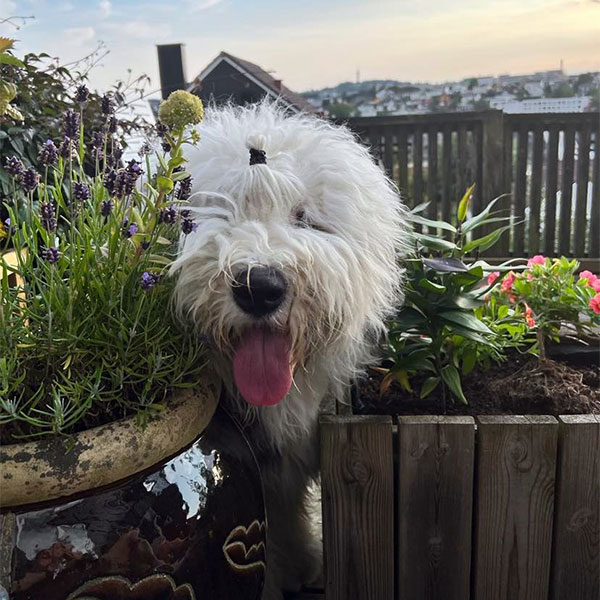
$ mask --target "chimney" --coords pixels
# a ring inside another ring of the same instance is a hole
[[[182,51],[182,44],[167,44],[165,45],[157,45],[160,81],[162,98],[166,99],[171,92],[180,89],[185,89],[186,85]]]

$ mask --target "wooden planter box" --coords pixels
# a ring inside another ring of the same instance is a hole
[[[323,530],[325,561],[325,591],[327,600],[596,600],[600,587],[600,415],[568,416],[483,416],[479,417],[407,416],[394,419],[384,416],[322,416],[321,423]]]

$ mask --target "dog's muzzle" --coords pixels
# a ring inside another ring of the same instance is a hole
[[[287,282],[282,272],[273,267],[258,265],[238,271],[232,284],[232,292],[235,303],[247,314],[257,317],[265,316],[275,311],[284,301],[287,289]]]

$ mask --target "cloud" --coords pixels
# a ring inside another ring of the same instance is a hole
[[[14,16],[17,5],[13,0],[0,0],[0,14],[2,18],[6,18],[12,16]]]
[[[189,8],[192,13],[203,11],[208,9],[221,3],[224,0],[204,0],[200,1],[196,0],[184,0],[184,2]]]
[[[80,46],[91,40],[95,38],[95,32],[93,28],[88,26],[89,27],[84,27],[68,28],[64,30],[65,39],[72,45]]]
[[[139,20],[133,21],[117,23],[112,23],[106,24],[106,30],[124,40],[161,40],[171,35],[171,28],[167,25],[158,26],[146,21]]]
[[[103,18],[108,18],[112,13],[112,5],[110,1],[111,0],[101,0],[99,4],[99,6]]]

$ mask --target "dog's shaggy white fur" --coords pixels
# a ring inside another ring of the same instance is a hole
[[[262,469],[268,517],[266,600],[281,599],[283,589],[296,589],[319,573],[321,556],[316,541],[310,539],[303,506],[308,481],[318,475],[317,417],[324,398],[345,399],[350,382],[374,359],[373,351],[384,332],[384,321],[401,302],[401,275],[396,258],[405,241],[405,214],[396,190],[367,152],[346,129],[309,116],[291,116],[269,102],[253,106],[209,109],[199,130],[203,139],[187,156],[195,184],[191,208],[198,230],[182,239],[180,255],[172,269],[178,276],[175,297],[177,308],[209,338],[217,367],[228,389],[230,406],[247,429]],[[257,326],[286,334],[295,375],[291,389],[282,402],[274,406],[250,406],[236,390],[232,366],[236,348],[246,331]],[[258,318],[241,310],[232,297],[232,287],[237,271],[259,265],[274,267],[284,274],[287,284],[286,298],[275,312]],[[249,147],[266,153],[266,164],[249,165]]]

